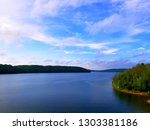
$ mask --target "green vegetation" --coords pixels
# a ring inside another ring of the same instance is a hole
[[[71,66],[48,66],[32,65],[22,65],[16,66],[8,65],[4,65],[0,64],[0,74],[7,74],[22,73],[57,73],[72,72],[90,72],[90,70],[84,69],[86,68]]]
[[[130,69],[124,71],[114,76],[112,84],[113,84],[113,87],[119,90],[127,90],[132,91],[145,92],[150,93],[150,64],[146,64],[142,63]]]

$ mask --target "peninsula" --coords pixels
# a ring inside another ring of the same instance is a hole
[[[113,77],[112,84],[114,89],[125,93],[140,95],[146,96],[150,96],[150,64],[147,64],[141,63],[130,69],[128,69],[118,74]]]
[[[81,72],[90,72],[90,70],[80,67],[72,66],[49,66],[33,65],[20,65],[16,66],[8,65],[4,65],[0,64],[0,74],[8,74],[23,73],[61,73],[74,72],[72,73]]]

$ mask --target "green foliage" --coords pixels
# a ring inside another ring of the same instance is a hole
[[[132,90],[146,92],[150,92],[150,64],[146,64],[142,63],[130,69],[124,71],[114,76],[113,81],[113,83],[112,81],[114,87],[119,89],[123,89]]]
[[[4,74],[19,73],[53,73],[60,72],[58,73],[63,72],[90,72],[90,70],[84,69],[86,68],[71,66],[48,66],[32,65],[23,65],[17,66],[5,65],[1,65],[0,63],[0,74]]]

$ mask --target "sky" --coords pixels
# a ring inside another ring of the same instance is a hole
[[[131,67],[139,63],[150,63],[150,0],[0,0],[0,64],[23,65],[54,65],[77,66],[85,67],[85,68],[98,70],[114,68],[126,68]]]

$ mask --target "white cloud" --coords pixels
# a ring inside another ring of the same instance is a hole
[[[121,59],[107,60],[100,60],[96,59],[98,60],[91,62],[94,64],[91,66],[97,69],[107,69],[122,68],[129,68],[135,65],[136,63],[129,60],[130,59],[123,58]]]
[[[7,18],[0,18],[0,39],[4,41],[6,43],[13,43],[14,41],[19,39],[20,38],[26,37],[27,38],[31,38],[36,34],[40,33],[41,31],[42,29],[43,31],[42,27],[41,27],[37,25],[26,23],[22,24],[21,22],[15,21],[15,18],[14,20]]]
[[[79,43],[81,44],[76,44],[76,46],[81,47],[87,47],[93,49],[100,49],[105,48],[107,43],[83,43],[85,44]]]
[[[70,7],[73,8],[77,8],[81,6],[86,5],[92,4],[98,2],[102,2],[102,0],[91,0],[93,1],[89,0],[35,0],[34,5],[32,12],[32,16],[38,17],[39,16],[44,15],[55,16],[64,11]]]
[[[114,14],[112,15],[111,16],[106,18],[103,20],[101,20],[93,24],[89,25],[88,25],[87,29],[90,33],[94,33],[94,34],[102,31],[103,32],[107,32],[105,33],[111,32],[111,33],[120,31],[121,30],[126,27],[124,26],[123,22],[124,23],[123,17],[121,15],[117,14]]]
[[[84,40],[79,38],[73,37],[62,38],[60,37],[56,37],[49,35],[45,34],[44,31],[43,26],[38,25],[34,24],[24,23],[24,24],[17,22],[14,20],[4,18],[0,18],[0,39],[4,41],[6,43],[12,43],[17,40],[23,38],[28,38],[33,40],[43,42],[41,43],[52,45],[50,46],[65,47],[69,46],[80,47],[84,47],[92,49],[100,49],[105,48],[106,45],[110,43],[108,42],[96,43]]]
[[[53,46],[62,47],[74,46],[75,47],[86,47],[92,49],[98,49],[105,48],[105,46],[109,43],[105,42],[107,43],[95,43],[81,39],[75,37],[71,37],[63,38],[55,37],[48,35],[45,34],[40,32],[37,30],[34,31],[36,32],[32,31],[31,33],[27,34],[27,37],[31,38],[31,39],[43,42],[44,44],[48,44]]]
[[[53,46],[63,47],[67,46],[84,47],[92,49],[100,49],[105,48],[108,44],[112,44],[118,41],[110,42],[96,42],[86,41],[86,40],[74,37],[65,37],[67,38],[60,37],[56,37],[49,35],[48,36],[45,32],[45,26],[43,25],[39,25],[34,23],[34,19],[32,19],[33,23],[30,22],[30,12],[32,9],[28,8],[34,3],[32,2],[38,3],[38,5],[34,5],[34,8],[39,6],[39,13],[40,11],[44,13],[44,10],[42,10],[42,8],[46,8],[45,10],[51,10],[53,13],[53,9],[57,8],[55,9],[59,12],[61,8],[66,7],[71,7],[76,8],[85,5],[91,4],[97,2],[103,2],[100,0],[101,1],[97,0],[92,1],[86,0],[61,0],[63,1],[55,0],[31,0],[31,2],[27,2],[26,0],[14,0],[13,2],[10,0],[1,0],[0,3],[0,40],[2,40],[6,42],[7,43],[11,43],[19,39],[23,38],[27,38],[42,42],[46,44],[49,44]],[[104,20],[94,24],[89,27],[90,31],[95,32],[102,30],[107,31],[107,29],[111,31],[117,31],[114,29],[120,29],[120,26],[123,26],[117,22],[121,22],[122,17],[119,14],[115,14],[105,19]],[[115,27],[110,27],[113,25]],[[41,5],[39,4],[42,3]],[[6,7],[7,4],[7,9]],[[55,15],[55,10],[54,13]]]
[[[64,51],[65,54],[70,54],[68,55],[72,54],[79,55],[81,54],[82,55],[86,54],[84,55],[89,54],[97,54],[95,52],[87,51],[77,51],[71,50],[73,51]]]
[[[33,1],[34,0],[30,0],[30,2],[26,0],[0,0],[0,17],[8,18],[19,21],[22,19],[22,20],[25,19],[29,18],[32,5]]]
[[[31,2],[27,2],[26,0],[13,0],[15,1],[7,0],[1,0],[0,3],[0,40],[6,43],[15,43],[17,40],[26,38],[42,42],[45,44],[48,44],[54,46],[63,47],[67,46],[86,47],[92,49],[99,49],[103,47],[104,47],[103,43],[95,43],[83,40],[78,38],[72,37],[64,37],[66,38],[60,37],[56,37],[49,35],[48,36],[45,32],[45,26],[43,25],[36,24],[34,20],[30,16],[30,11],[33,9],[28,7],[32,6],[33,2],[37,3],[39,5],[34,5],[34,8],[39,6],[39,10],[43,13],[46,13],[43,11],[48,11],[50,14],[51,10],[55,15],[55,11],[52,10],[56,10],[57,14],[63,7],[71,7],[75,8],[80,6],[94,3],[98,1],[98,0],[91,1],[85,0],[61,0],[63,1],[57,0],[31,0]],[[31,20],[33,21],[31,23],[30,19]],[[39,4],[42,3],[41,5]],[[44,10],[42,9],[45,8]]]
[[[116,54],[118,50],[119,49],[107,49],[109,50],[105,50],[104,49],[103,54],[109,54],[107,55],[112,54]]]
[[[145,48],[141,47],[136,50],[145,50]]]
[[[56,37],[49,35],[45,34],[44,31],[43,26],[31,24],[28,23],[22,24],[18,22],[8,19],[4,19],[0,18],[1,25],[0,26],[0,39],[1,39],[7,43],[11,43],[16,40],[23,38],[28,38],[33,40],[42,42],[44,44],[48,44],[52,46],[61,47],[69,47],[69,46],[82,48],[86,48],[90,49],[97,50],[107,49],[107,45],[108,46],[111,44],[115,44],[125,42],[133,42],[136,40],[129,38],[124,38],[111,41],[101,42],[96,42],[86,41],[86,40],[74,37],[65,37],[67,38],[61,37]],[[115,53],[116,50],[109,50],[104,51],[104,54],[113,53]],[[18,47],[18,44],[17,45]]]
[[[137,12],[141,12],[140,13],[148,11],[149,13],[150,1],[148,0],[128,0],[124,1],[123,9],[125,9],[125,10],[130,12],[130,13],[134,12],[133,13]]]
[[[13,21],[9,21],[8,19],[4,19],[0,18],[0,24],[1,22],[0,27],[0,39],[1,39],[7,43],[13,42],[19,35],[20,31],[20,27],[19,29],[18,24],[13,23]]]
[[[149,23],[150,15],[150,1],[148,0],[111,0],[112,4],[114,4],[115,2],[115,10],[116,13],[109,15],[111,16],[106,17],[102,20],[97,21],[92,24],[88,24],[86,30],[91,33],[95,34],[96,33],[102,32],[107,33],[111,33],[120,32],[130,36],[136,35],[142,33],[149,33],[150,27],[150,21]],[[119,4],[116,4],[116,3],[118,3],[119,1]]]
[[[97,2],[104,2],[104,0],[29,0],[31,1],[23,0],[0,0],[0,41],[4,41],[6,43],[15,43],[18,47],[22,46],[18,40],[30,39],[34,40],[39,41],[44,44],[47,44],[52,46],[61,47],[75,47],[78,49],[85,49],[90,51],[64,51],[64,53],[69,54],[95,54],[94,52],[100,51],[104,55],[109,55],[116,54],[119,50],[116,45],[114,49],[114,44],[129,42],[134,42],[137,40],[128,36],[136,35],[145,32],[150,32],[150,22],[147,20],[150,19],[150,0],[111,0],[113,3],[120,2],[120,4],[117,4],[115,13],[111,13],[109,17],[104,17],[103,20],[97,20],[96,22],[88,21],[83,21],[83,23],[87,22],[88,24],[87,30],[91,33],[97,33],[101,32],[108,33],[120,32],[127,33],[126,37],[118,39],[110,40],[106,40],[98,42],[89,41],[85,39],[74,37],[75,36],[61,37],[50,35],[54,32],[49,32],[49,26],[48,26],[41,22],[44,15],[51,16],[57,16],[72,9],[78,8],[82,6],[87,5],[93,4]],[[91,68],[97,67],[98,68],[107,67],[107,68],[115,66],[121,66],[122,62],[125,62],[123,66],[129,66],[133,64],[126,59],[120,59],[116,60],[112,60],[106,61],[107,60],[88,61],[72,60],[56,61],[52,61],[49,63],[64,65],[79,65]],[[0,51],[1,62],[5,63],[20,64],[44,64],[39,57],[35,58],[31,57],[24,58],[13,55],[12,56],[11,52],[8,53],[1,50]],[[142,48],[138,48],[138,51],[142,52],[138,56],[144,57],[143,59],[148,55],[150,51],[148,50],[144,53],[145,50]],[[46,26],[48,27],[48,30],[44,30]],[[113,48],[108,46],[113,44]],[[79,20],[82,20],[79,16]],[[41,20],[40,22],[37,20]]]
[[[125,0],[123,0],[111,0],[111,2],[121,2]]]
[[[135,15],[142,15],[143,11],[145,15],[146,11],[147,13],[148,14],[150,10],[149,9],[150,5],[150,1],[148,0],[111,0],[112,3],[118,3],[119,2],[121,6],[118,6],[121,11],[124,11],[121,13],[129,13],[131,14],[134,13],[132,14],[139,13]]]
[[[31,26],[28,21],[30,18],[30,11],[31,11],[29,7],[33,5],[32,4],[33,0],[30,1],[32,2],[29,2],[25,0],[0,0],[0,40],[1,40],[6,43],[11,43],[15,41],[17,39],[23,36],[30,30],[31,33],[32,31],[32,29],[27,28],[30,27],[32,27]]]
[[[63,59],[62,61],[61,59],[59,60],[47,59],[43,61],[43,64],[50,65],[55,65],[68,66],[79,66],[87,68],[91,68],[90,63],[89,61],[83,60],[69,60],[71,59],[65,60]]]

